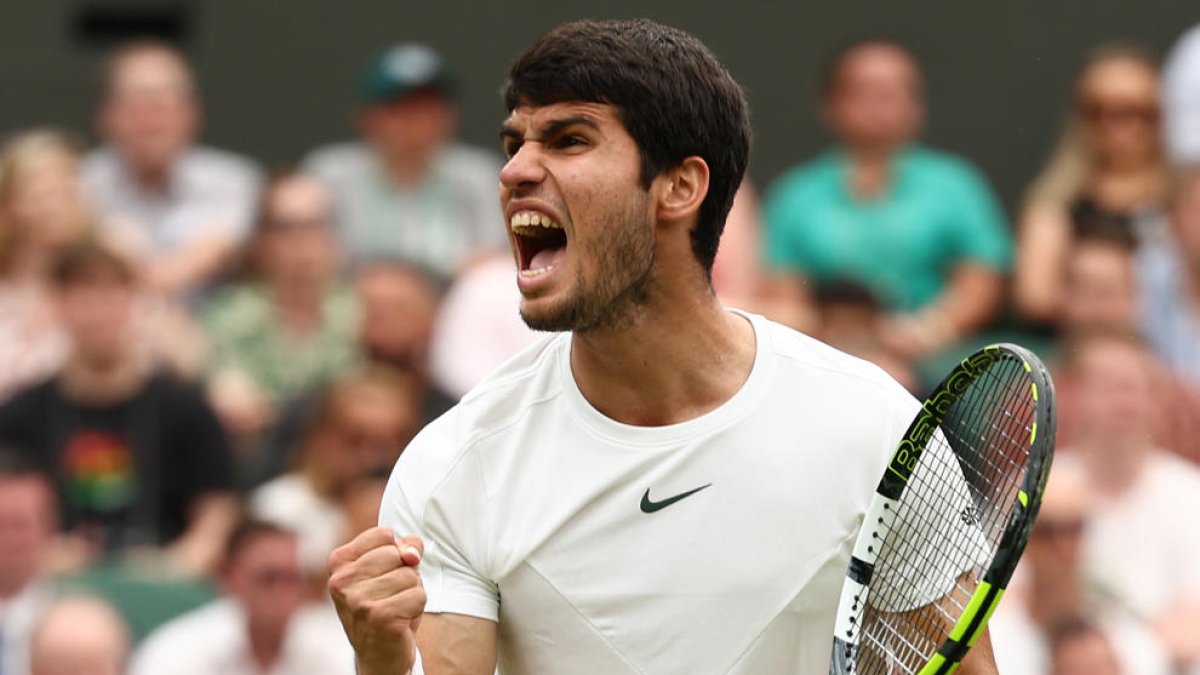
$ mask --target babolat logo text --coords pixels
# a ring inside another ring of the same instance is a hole
[[[1002,357],[1002,350],[997,346],[990,346],[962,361],[924,404],[919,415],[914,421],[899,446],[889,466],[890,471],[905,481],[909,479],[928,443],[951,407],[956,402],[971,383]]]

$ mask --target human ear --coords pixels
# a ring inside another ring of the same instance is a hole
[[[698,212],[708,193],[710,174],[708,165],[703,159],[697,156],[686,157],[677,167],[662,174],[658,192],[658,206],[657,213],[659,221],[674,221],[691,217]]]

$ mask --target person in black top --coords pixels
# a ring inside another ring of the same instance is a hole
[[[73,342],[65,364],[53,377],[21,393],[0,408],[0,441],[25,449],[54,478],[59,489],[64,527],[106,553],[150,552],[173,570],[187,575],[210,572],[237,517],[238,505],[232,490],[231,448],[200,390],[155,367],[132,338],[137,317],[138,287],[133,268],[118,255],[90,241],[66,250],[53,271],[53,291],[63,326]]]

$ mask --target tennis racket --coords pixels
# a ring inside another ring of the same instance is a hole
[[[1002,596],[1030,534],[1051,464],[1055,431],[1055,407],[1052,383],[1043,364],[1029,351],[1011,343],[986,347],[961,361],[925,401],[893,455],[874,494],[857,537],[837,612],[830,675],[944,675],[955,671],[969,648],[977,641]]]

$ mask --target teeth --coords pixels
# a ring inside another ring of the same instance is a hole
[[[521,228],[539,227],[546,229],[561,229],[561,225],[557,223],[548,215],[525,211],[514,214],[510,220],[510,227],[514,229]]]
[[[521,276],[528,279],[538,277],[547,273],[554,269],[553,265],[544,268],[524,270],[520,271]]]

